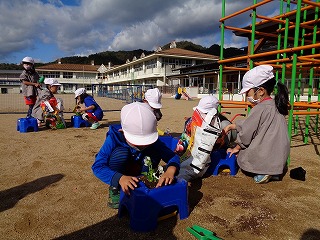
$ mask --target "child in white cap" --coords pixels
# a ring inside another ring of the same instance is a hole
[[[144,98],[144,102],[147,102],[151,108],[152,108],[158,122],[162,117],[161,109],[162,107],[161,101],[162,95],[158,88],[154,88],[152,89],[148,89],[145,94]]]
[[[254,179],[255,183],[266,183],[271,180],[279,180],[284,170],[290,149],[290,142],[288,136],[288,129],[285,117],[288,113],[289,100],[288,91],[285,85],[275,80],[273,72],[273,67],[269,65],[260,65],[248,71],[243,78],[241,94],[246,94],[248,101],[255,104],[249,115],[245,120],[239,120],[234,123],[224,128],[225,132],[229,132],[232,128],[237,130],[236,147],[227,150],[232,154],[237,154],[237,161],[240,168],[246,172],[254,174]],[[273,91],[275,86],[277,86],[277,92],[273,100],[270,95]]]
[[[87,94],[85,88],[80,88],[75,91],[75,99],[77,100],[77,104],[78,106],[77,111],[82,112],[82,117],[83,119],[92,123],[92,125],[89,129],[97,129],[101,124],[98,122],[101,121],[103,117],[103,112],[101,108],[91,95]],[[79,106],[79,104],[84,104],[84,106]]]
[[[190,138],[195,132],[195,128],[201,126],[208,112],[214,109],[218,110],[219,100],[215,96],[209,95],[200,99],[200,100],[197,106],[193,108],[194,111],[192,117],[186,119],[184,130],[179,141],[177,145],[176,151],[179,156],[183,155],[188,147]],[[232,131],[227,135],[222,136],[217,140],[217,144],[215,145],[215,149],[225,147],[229,145],[235,138],[236,132]],[[226,117],[219,113],[218,112],[218,117],[220,121],[221,125],[221,129],[232,123],[226,118]]]
[[[39,84],[39,78],[40,78],[34,67],[34,59],[30,57],[24,57],[21,63],[24,69],[20,76],[20,80],[22,84],[21,89],[22,87],[22,93],[24,97],[25,103],[28,107],[27,118],[31,116],[33,108],[35,104],[39,90],[40,92],[41,84]]]
[[[157,121],[151,109],[145,103],[135,102],[123,107],[121,111],[121,125],[110,125],[105,142],[96,156],[92,169],[95,176],[105,183],[109,185],[109,198],[108,205],[112,208],[118,208],[119,204],[120,188],[127,194],[136,187],[139,180],[137,177],[143,172],[148,172],[144,164],[144,160],[147,156],[151,159],[153,168],[156,168],[162,160],[167,163],[167,170],[163,173],[159,179],[156,187],[173,183],[174,176],[178,173],[180,166],[180,162],[179,157],[160,140],[158,138],[157,126]]]
[[[39,124],[44,121],[47,127],[53,129],[61,128],[65,128],[66,126],[65,122],[62,115],[63,107],[61,100],[58,101],[54,96],[54,95],[58,90],[61,85],[56,79],[52,78],[47,78],[43,81],[47,88],[42,89],[33,108],[32,113],[32,117],[37,118],[38,122],[38,126]]]

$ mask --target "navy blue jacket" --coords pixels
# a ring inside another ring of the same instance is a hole
[[[119,183],[119,179],[124,175],[109,168],[109,162],[110,156],[113,150],[118,146],[127,147],[135,158],[136,161],[140,161],[141,165],[144,165],[143,161],[144,161],[145,156],[149,156],[152,162],[153,168],[156,168],[159,164],[161,160],[167,163],[167,166],[175,166],[177,170],[176,174],[178,174],[180,167],[180,158],[169,148],[159,139],[157,141],[141,151],[138,151],[128,145],[122,132],[117,131],[122,127],[119,125],[111,125],[107,134],[106,140],[100,150],[96,155],[94,164],[92,165],[92,169],[95,176],[105,183],[114,186]]]

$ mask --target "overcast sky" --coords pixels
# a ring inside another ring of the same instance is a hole
[[[221,0],[41,0],[0,0],[0,63],[18,63],[26,56],[31,56],[38,62],[50,62],[62,57],[78,55],[83,56],[104,51],[132,50],[136,49],[155,50],[157,46],[162,46],[174,40],[179,41],[188,41],[208,47],[214,44],[220,44],[220,36]],[[227,0],[226,10],[228,14],[251,5],[254,0]],[[226,22],[226,25],[241,27],[248,25],[252,19],[249,17],[250,11]],[[226,31],[225,46],[243,47],[246,43],[245,39],[233,36],[231,31]],[[278,13],[279,5],[277,0],[260,8],[258,13],[270,16]]]

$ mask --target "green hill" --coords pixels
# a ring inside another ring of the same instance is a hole
[[[90,64],[93,60],[95,65],[99,65],[103,64],[107,66],[110,61],[114,65],[120,65],[125,63],[128,58],[131,62],[134,57],[139,58],[143,52],[146,56],[153,53],[154,51],[138,49],[139,50],[125,51],[108,51],[92,54],[88,56],[77,56],[65,57],[60,59],[62,63],[83,64]],[[217,56],[220,56],[220,45],[215,44],[208,48],[193,43],[188,41],[175,42],[178,49],[180,48],[193,51],[198,52],[209,54]],[[224,57],[227,58],[244,54],[246,52],[244,51],[233,47],[224,49]],[[7,70],[20,70],[22,66],[14,64],[0,63],[0,69]],[[170,43],[163,46],[162,47],[163,50],[170,48]],[[49,63],[37,63],[36,66],[37,67],[45,65]],[[55,61],[50,63],[57,63],[58,59]]]

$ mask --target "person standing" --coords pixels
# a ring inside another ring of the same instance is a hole
[[[24,69],[20,76],[20,81],[22,84],[22,95],[23,93],[25,103],[28,107],[27,118],[31,118],[32,110],[36,102],[37,97],[41,88],[41,84],[39,84],[39,78],[40,78],[38,74],[35,70],[34,63],[34,59],[30,57],[26,57],[24,58],[23,58],[21,63]]]

